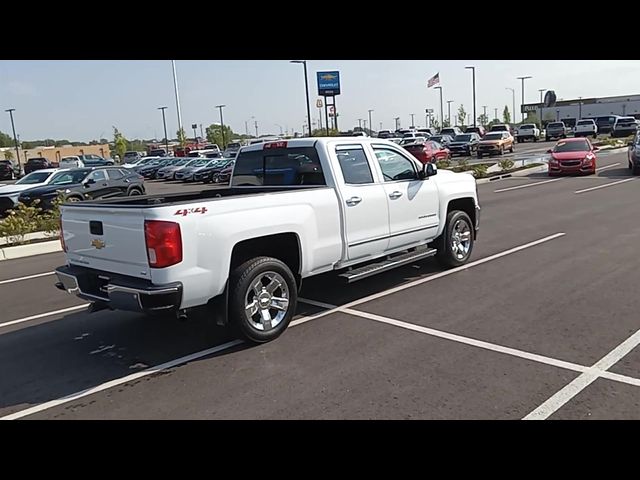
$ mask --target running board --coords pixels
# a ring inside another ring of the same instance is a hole
[[[357,268],[352,269],[338,275],[350,283],[387,271],[422,259],[434,256],[438,250],[427,247],[422,247],[415,250],[394,256],[391,258],[375,263],[370,264]]]

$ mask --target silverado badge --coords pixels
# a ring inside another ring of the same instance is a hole
[[[99,239],[94,239],[91,241],[91,245],[97,249],[101,249],[105,247],[106,246],[105,242]]]

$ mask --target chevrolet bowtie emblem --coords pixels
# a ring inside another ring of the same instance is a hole
[[[106,246],[105,242],[99,239],[94,239],[91,241],[91,245],[97,249],[101,249],[105,247]]]
[[[333,80],[337,78],[337,75],[333,74],[325,74],[320,76],[320,78],[323,80]]]

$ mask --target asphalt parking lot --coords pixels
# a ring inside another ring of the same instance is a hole
[[[0,323],[0,418],[67,419],[636,419],[640,418],[640,299],[634,291],[640,280],[636,259],[640,225],[635,221],[640,200],[640,177],[632,177],[626,167],[626,151],[601,152],[597,176],[549,178],[541,173],[478,185],[482,212],[480,235],[469,265],[444,272],[431,259],[382,274],[345,287],[330,273],[304,282],[297,318],[281,338],[267,345],[249,346],[234,339],[227,330],[200,316],[182,322],[108,310],[87,315],[83,301],[54,289],[52,270],[65,262],[61,253],[0,262],[0,298],[3,308]],[[517,154],[550,148],[544,143],[515,145]],[[168,183],[147,182],[149,194],[179,188]],[[212,188],[189,184],[188,189]]]

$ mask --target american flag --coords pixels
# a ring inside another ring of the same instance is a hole
[[[432,77],[428,80],[427,85],[428,88],[432,87],[440,83],[439,78],[439,72]]]

